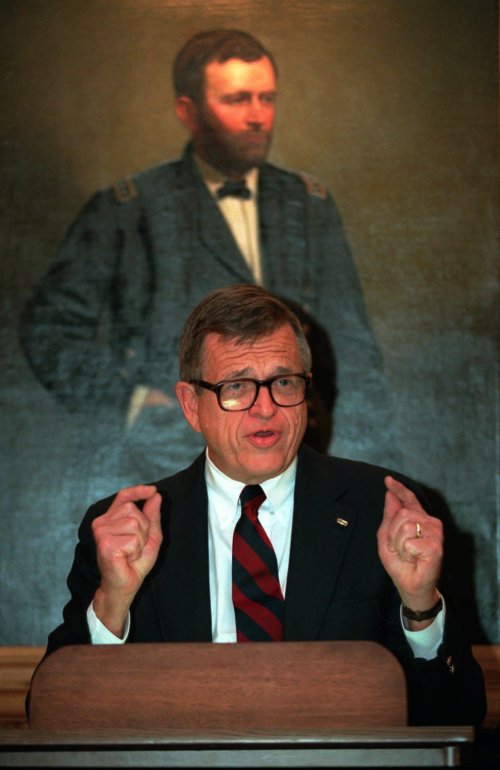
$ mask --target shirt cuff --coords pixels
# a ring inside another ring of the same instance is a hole
[[[443,641],[446,610],[444,598],[443,599],[443,607],[430,625],[422,630],[418,631],[412,631],[405,627],[405,623],[401,608],[400,614],[403,630],[406,638],[415,657],[430,660],[437,657],[438,650]]]
[[[95,614],[93,607],[93,603],[91,603],[87,611],[87,621],[92,645],[93,644],[124,644],[127,640],[130,628],[130,614],[127,615],[123,638],[117,637],[104,626]]]

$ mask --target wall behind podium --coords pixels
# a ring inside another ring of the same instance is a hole
[[[177,157],[186,137],[173,117],[170,66],[175,51],[190,33],[212,26],[238,26],[257,34],[275,53],[280,66],[281,88],[276,135],[271,158],[275,163],[317,175],[330,187],[342,214],[393,393],[406,470],[425,486],[445,516],[452,572],[472,641],[500,643],[499,587],[500,521],[496,473],[498,469],[498,317],[499,217],[497,192],[498,8],[491,0],[213,0],[3,0],[0,7],[1,262],[0,485],[0,644],[44,644],[48,631],[60,622],[78,523],[91,500],[114,491],[113,479],[97,474],[99,449],[75,417],[65,412],[32,375],[17,341],[19,317],[30,288],[50,262],[65,231],[87,198],[97,189],[158,162]]]

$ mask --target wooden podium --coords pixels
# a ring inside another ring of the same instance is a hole
[[[0,734],[0,763],[27,764],[78,766],[206,766],[317,767],[321,766],[458,765],[462,745],[473,740],[473,728],[408,728],[405,677],[399,662],[383,647],[372,642],[287,642],[240,644],[181,643],[67,647],[59,650],[41,662],[32,679],[29,728],[9,743],[7,734]]]
[[[403,671],[396,659],[383,647],[374,643],[343,642],[291,643],[213,644],[187,643],[65,647],[45,659],[34,675],[31,691],[30,724],[34,728],[75,730],[109,728],[238,730],[277,729],[297,730],[315,728],[325,729],[406,725],[406,689]]]

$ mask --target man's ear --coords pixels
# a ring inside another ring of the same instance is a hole
[[[182,124],[183,124],[192,135],[197,132],[199,124],[199,113],[198,108],[194,101],[189,96],[180,96],[176,98],[175,107],[176,115]]]
[[[196,386],[190,383],[183,381],[179,381],[176,385],[175,389],[177,398],[183,411],[185,417],[192,429],[200,433],[201,431],[198,415],[198,396],[196,392]]]

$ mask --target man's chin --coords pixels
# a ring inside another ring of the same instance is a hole
[[[241,151],[240,158],[235,158],[235,160],[239,160],[243,164],[247,164],[248,168],[262,165],[266,162],[269,152],[270,146],[269,139],[264,142],[257,142],[253,144],[251,143]]]
[[[247,159],[248,170],[251,168],[263,166],[267,160],[267,151],[264,155],[264,153],[255,154]]]
[[[253,168],[261,166],[266,162],[270,145],[270,140],[267,136],[266,139],[245,142],[241,146],[236,145],[231,147],[227,145],[225,147],[211,143],[200,144],[195,147],[196,151],[205,162],[217,169],[223,174],[230,177],[240,177]]]
[[[245,174],[253,168],[262,166],[267,161],[267,152],[252,152],[241,156],[232,158],[231,160],[225,159],[225,169],[227,173],[233,176],[241,176]]]
[[[290,459],[284,452],[271,448],[251,452],[247,456],[242,458],[241,467],[245,475],[245,483],[249,484],[254,483],[261,483],[266,480],[276,477],[286,469],[290,463]]]
[[[219,154],[219,159],[221,164],[226,166],[234,175],[241,175],[256,167],[262,166],[267,160],[270,144],[269,139],[264,140],[249,141],[238,147],[234,147],[232,151],[228,150],[225,155]]]

